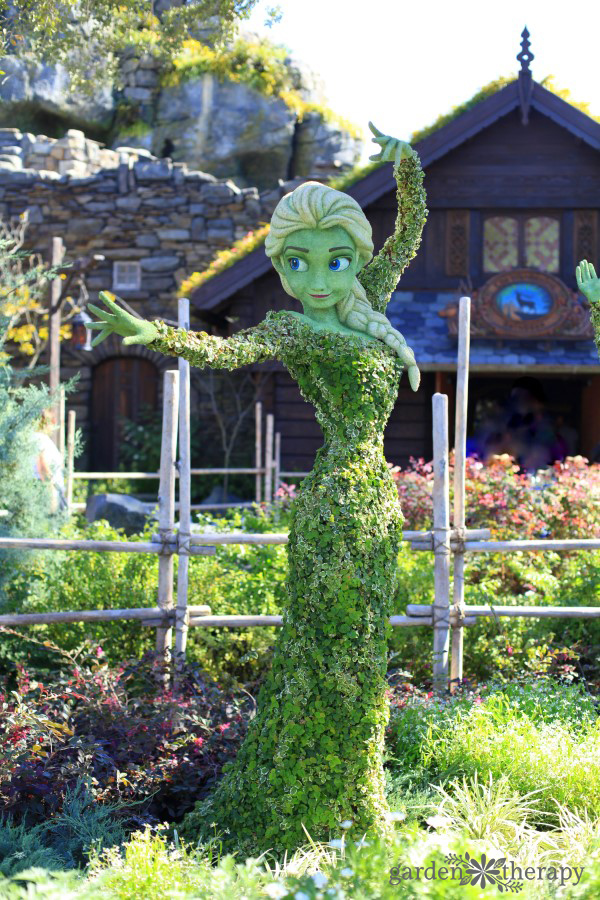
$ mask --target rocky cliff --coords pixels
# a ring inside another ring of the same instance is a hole
[[[362,143],[349,129],[328,121],[318,110],[299,114],[280,95],[267,96],[247,84],[206,72],[165,87],[160,65],[153,57],[132,50],[120,60],[124,85],[119,91],[112,85],[100,86],[91,98],[71,90],[67,73],[62,65],[43,65],[29,58],[7,57],[0,61],[0,66],[6,73],[0,86],[0,127],[17,128],[26,133],[58,138],[73,127],[108,148],[136,147],[210,173],[219,178],[230,178],[240,187],[254,186],[263,191],[295,177],[324,177],[345,172],[358,161]],[[293,72],[303,97],[321,100],[318,79],[298,66]]]

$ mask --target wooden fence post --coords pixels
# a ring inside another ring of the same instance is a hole
[[[274,451],[274,498],[277,497],[277,493],[280,487],[281,477],[281,432],[275,432]]]
[[[163,546],[159,556],[158,607],[162,610],[171,610],[173,606],[173,576],[174,568],[173,553],[175,502],[176,450],[177,440],[179,371],[168,370],[164,373],[163,394],[163,410],[159,492],[158,503],[158,534]],[[170,652],[172,641],[172,627],[157,627],[156,648],[166,665],[170,662]],[[161,680],[166,683],[169,679],[161,673]]]
[[[447,689],[450,618],[449,593],[450,551],[449,500],[448,441],[448,399],[446,394],[435,393],[432,398],[434,475],[433,496],[434,591],[433,618],[433,684],[435,693],[442,693]]]
[[[70,410],[68,414],[67,442],[66,463],[66,500],[68,513],[71,514],[73,487],[74,453],[76,418],[76,414],[74,410]]]
[[[191,530],[191,466],[190,457],[191,453],[190,440],[190,367],[187,361],[180,358],[178,362],[179,374],[179,506],[178,554],[177,598],[175,620],[176,631],[175,642],[175,656],[176,670],[182,668],[185,660],[189,619],[188,609],[189,553]],[[178,323],[180,328],[190,330],[189,298],[179,298]]]
[[[61,440],[60,435],[60,400],[58,394],[60,382],[60,342],[61,310],[59,304],[62,288],[62,281],[59,275],[51,280],[50,291],[50,307],[48,324],[49,366],[49,390],[53,394],[52,409],[55,420],[55,429],[52,434],[52,438],[57,447],[60,447]],[[63,261],[65,248],[61,237],[52,237],[50,245],[50,264],[54,267],[60,266]]]
[[[274,414],[268,413],[266,419],[265,473],[265,502],[269,504],[273,502],[273,461],[274,453],[273,449],[274,437]]]
[[[262,404],[259,400],[255,406],[255,469],[262,469]],[[255,499],[257,504],[261,504],[262,494],[262,478],[263,476],[261,472],[257,472],[255,480]]]
[[[450,688],[453,692],[463,679],[463,654],[464,628],[460,623],[464,615],[464,581],[465,559],[464,542],[465,538],[466,468],[466,441],[470,336],[470,297],[460,297],[459,309],[457,380],[455,418],[454,495],[453,523],[459,542],[454,546],[453,565],[453,608],[457,614],[458,623],[452,627],[452,635]]]
[[[59,442],[58,447],[64,462],[65,449],[66,427],[66,403],[65,390],[63,386],[60,386],[59,393],[58,418],[58,438]]]

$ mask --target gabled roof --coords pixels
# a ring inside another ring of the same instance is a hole
[[[596,150],[600,151],[600,124],[562,98],[531,79],[529,72],[522,70],[518,78],[413,145],[418,152],[424,168],[447,154],[515,109],[520,109],[525,123],[530,109],[536,110]],[[271,269],[271,264],[261,245],[220,274],[216,275],[191,293],[191,304],[198,310],[212,310],[234,293]],[[391,163],[386,163],[366,175],[344,190],[364,208],[395,189]]]

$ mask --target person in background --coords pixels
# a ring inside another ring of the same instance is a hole
[[[58,448],[50,436],[56,427],[55,416],[51,410],[45,410],[40,418],[34,438],[35,453],[33,465],[33,474],[38,480],[48,483],[49,491],[50,513],[54,515],[65,511],[67,507],[65,492],[63,458]]]

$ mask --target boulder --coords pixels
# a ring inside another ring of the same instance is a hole
[[[215,485],[210,492],[208,496],[200,502],[204,505],[214,505],[228,503],[232,504],[245,502],[242,498],[235,494],[230,492],[225,493],[222,485]]]
[[[318,113],[308,113],[297,126],[293,166],[294,172],[305,176],[331,174],[338,170],[349,169],[357,163],[361,153],[362,141],[353,137],[339,126],[332,123],[325,123]]]
[[[86,518],[89,523],[100,520],[107,520],[112,527],[124,529],[125,533],[129,535],[140,533],[145,527],[148,522],[156,520],[154,512],[156,504],[143,502],[129,495],[124,495],[109,493],[105,493],[91,496],[88,500],[86,506]]]
[[[70,78],[64,66],[59,63],[51,65],[42,63],[23,57],[8,56],[0,59],[0,69],[6,73],[0,81],[0,120],[4,122],[14,121],[15,113],[26,103],[29,110],[56,114],[83,123],[97,123],[105,120],[114,110],[114,103],[112,86],[108,84],[98,84],[92,96],[86,96],[80,91],[73,91],[70,85]]]
[[[208,72],[196,79],[161,89],[156,110],[152,150],[157,156],[161,156],[166,142],[170,142],[172,160],[185,161],[191,169],[207,170],[219,178],[230,177],[240,186],[257,186],[260,190],[287,176],[292,152],[292,143],[295,127],[295,115],[281,99],[262,95],[246,85],[227,81],[221,82]]]

